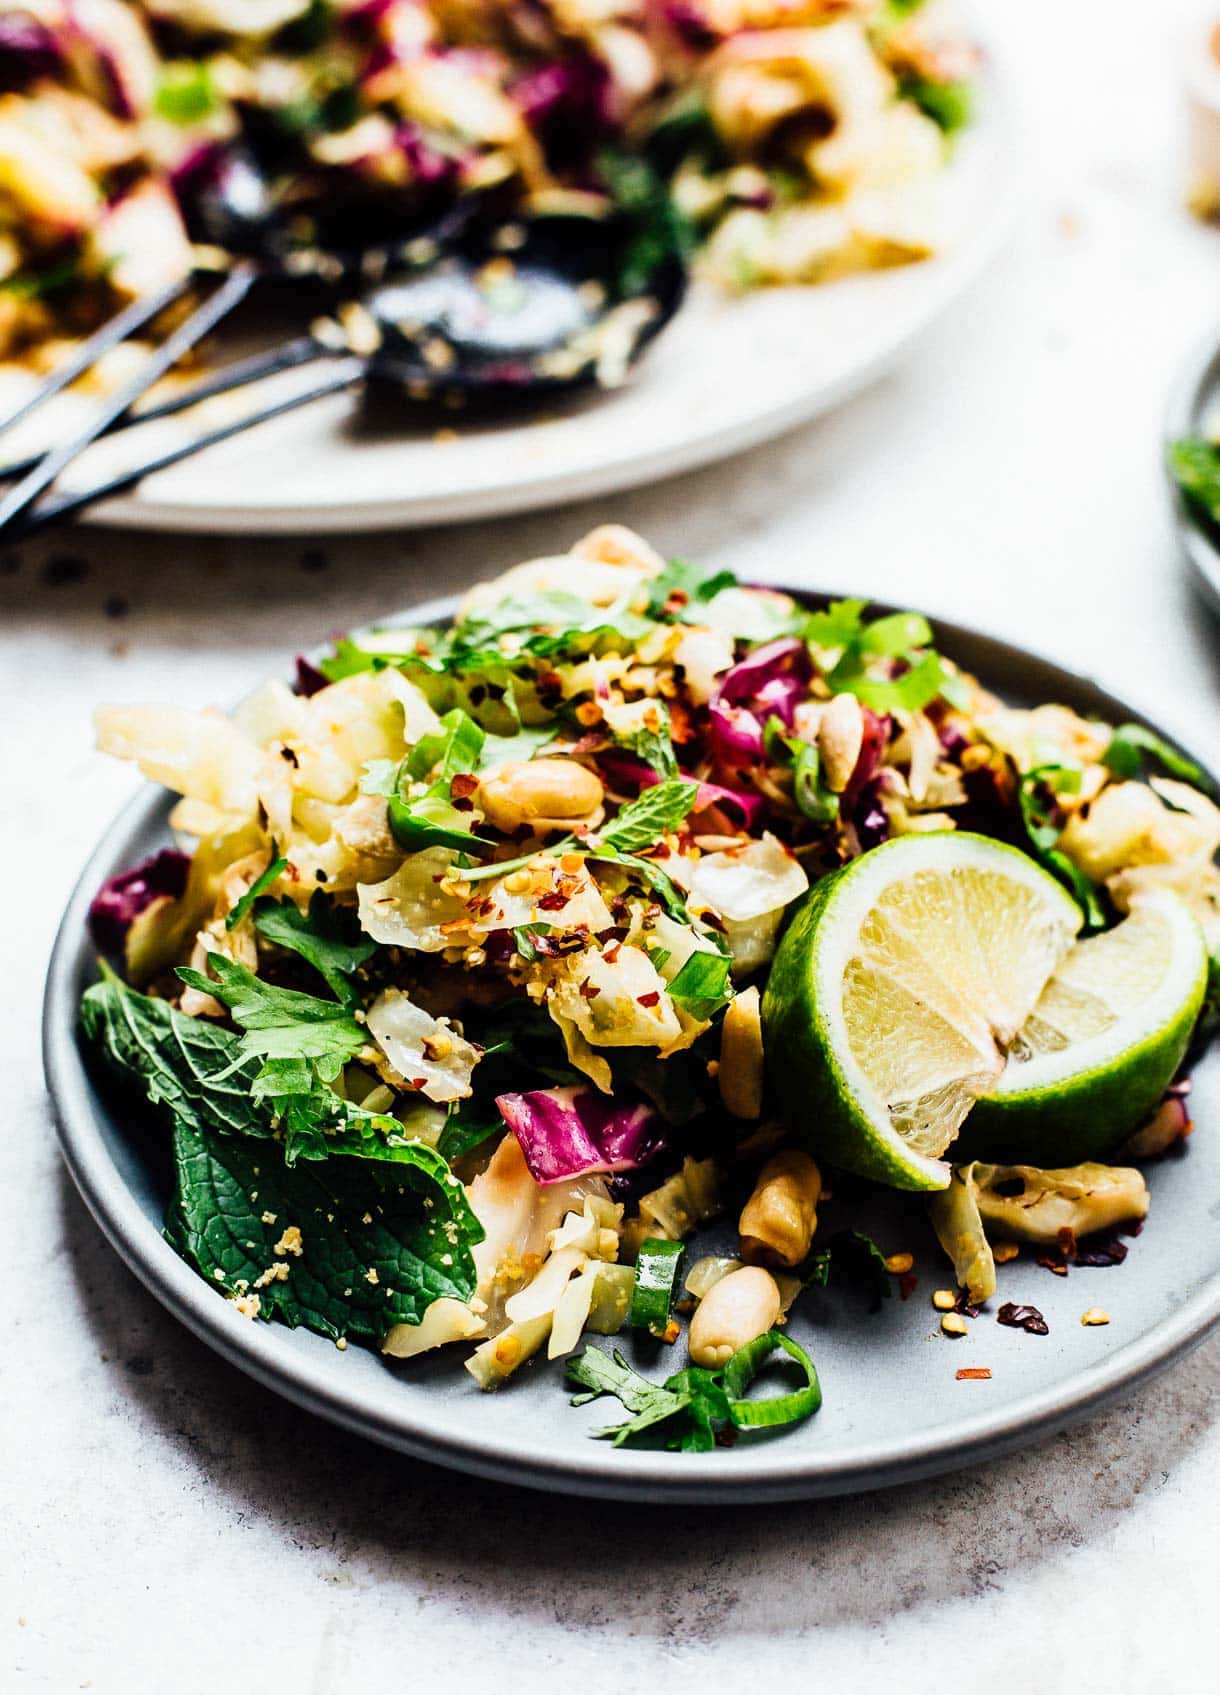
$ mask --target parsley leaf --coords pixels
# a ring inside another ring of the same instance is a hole
[[[318,971],[338,1000],[351,1012],[359,1005],[359,998],[349,978],[376,953],[377,944],[363,935],[355,911],[338,905],[319,889],[313,895],[306,915],[289,899],[278,902],[264,898],[255,905],[254,928],[266,940],[299,955]]]
[[[599,832],[603,846],[622,852],[635,853],[654,845],[663,836],[678,827],[692,810],[698,797],[699,785],[693,781],[679,779],[665,781],[645,789],[637,798],[622,808],[613,821]]]

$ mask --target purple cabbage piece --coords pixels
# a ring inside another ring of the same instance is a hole
[[[795,638],[782,638],[754,649],[749,656],[726,672],[709,705],[712,746],[719,760],[730,767],[749,764],[764,757],[764,728],[768,718],[775,715],[790,729],[797,704],[806,697],[813,669],[805,644]]]
[[[525,119],[549,152],[570,159],[574,152],[581,152],[614,122],[611,81],[606,68],[590,55],[584,54],[543,64],[526,73],[514,82],[508,92]]]
[[[53,32],[30,15],[17,12],[0,15],[0,91],[6,92],[23,89],[33,82],[56,72],[62,63],[62,54]]]
[[[131,869],[106,880],[89,907],[88,921],[90,932],[99,951],[110,956],[122,956],[130,926],[151,904],[164,897],[180,898],[185,890],[191,861],[188,855],[176,849],[163,849]]]
[[[413,179],[419,183],[430,185],[447,182],[457,174],[459,163],[457,159],[441,152],[429,143],[418,125],[406,121],[396,129],[395,142],[410,167]]]
[[[752,831],[765,814],[767,803],[763,796],[753,791],[747,791],[708,781],[701,781],[694,811],[698,813],[714,805],[731,814],[747,831]],[[603,771],[616,789],[634,789],[637,793],[662,781],[658,773],[643,761],[619,749],[605,749],[597,756]]]
[[[664,1127],[656,1109],[644,1102],[626,1103],[583,1085],[501,1095],[496,1103],[503,1118],[520,1143],[529,1170],[538,1184],[550,1184],[584,1175],[607,1174],[637,1169],[656,1157],[665,1145]]]
[[[296,673],[293,692],[298,696],[309,698],[329,686],[329,679],[309,660],[303,655],[297,655],[295,663]]]

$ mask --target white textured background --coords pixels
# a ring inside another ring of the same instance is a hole
[[[39,1072],[37,1023],[42,971],[60,908],[90,844],[133,782],[91,755],[88,710],[99,698],[228,701],[294,650],[345,625],[544,550],[611,516],[633,524],[661,546],[741,570],[908,601],[1039,647],[1217,746],[1217,635],[1181,579],[1158,481],[1157,433],[1167,383],[1180,358],[1220,317],[1220,235],[1193,226],[1180,209],[1179,5],[1083,0],[991,0],[990,11],[1025,109],[1023,223],[1011,250],[959,312],[899,371],[833,419],[738,461],[613,502],[499,524],[325,547],[70,534],[0,560],[1,1073],[0,1264],[6,1339],[0,1375],[0,1689],[347,1694],[359,1691],[589,1689],[761,1686],[824,1691],[1174,1692],[1215,1687],[1220,1342],[1214,1341],[1109,1415],[1006,1462],[857,1501],[715,1512],[570,1504],[431,1471],[331,1431],[255,1388],[176,1326],[106,1249],[58,1164]]]

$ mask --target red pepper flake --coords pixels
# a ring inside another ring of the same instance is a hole
[[[456,800],[461,799],[467,799],[475,793],[479,786],[479,778],[472,773],[458,773],[452,778],[450,788],[451,797]]]
[[[409,1085],[413,1090],[420,1091],[426,1087],[427,1079],[422,1077],[409,1080]]]
[[[1091,1238],[1086,1246],[1078,1249],[1075,1262],[1079,1266],[1095,1267],[1116,1265],[1124,1262],[1129,1250],[1127,1246],[1115,1233]]]
[[[906,1302],[917,1286],[917,1278],[915,1272],[908,1272],[901,1275],[898,1286],[901,1299]]]
[[[616,941],[603,951],[603,957],[606,962],[613,965],[616,962],[621,950],[622,942]]]
[[[976,1318],[981,1310],[979,1305],[971,1302],[965,1290],[959,1289],[957,1293],[954,1310],[963,1316],[970,1318]]]
[[[1063,1261],[1048,1255],[1038,1257],[1036,1263],[1058,1276],[1065,1277],[1069,1274],[1067,1264]]]
[[[560,910],[568,904],[569,897],[560,891],[552,891],[540,897],[537,902],[539,909],[546,911],[555,911]]]
[[[660,991],[651,991],[636,997],[637,1003],[641,1006],[650,1008],[657,1005],[660,999]]]
[[[990,1380],[992,1376],[991,1368],[969,1367],[957,1369],[956,1380],[961,1381],[971,1381]]]
[[[1031,1335],[1049,1335],[1049,1327],[1040,1310],[1031,1305],[1023,1304],[1006,1303],[997,1312],[997,1322],[1008,1327],[1020,1329]]]
[[[597,998],[601,992],[601,988],[591,985],[587,979],[581,982],[579,986],[579,992],[582,998],[587,1001],[591,1001]]]
[[[464,813],[468,813],[474,811],[474,803],[471,799],[462,797],[453,797],[451,803],[454,810]]]
[[[1063,1259],[1068,1262],[1074,1261],[1077,1256],[1077,1243],[1074,1231],[1069,1225],[1058,1229],[1057,1237],[1060,1253]]]

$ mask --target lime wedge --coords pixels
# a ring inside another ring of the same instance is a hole
[[[1009,1050],[1081,926],[1080,911],[1059,883],[1021,852],[982,836],[948,832],[899,838],[874,849],[815,886],[789,926],[776,955],[762,1007],[769,1076],[787,1120],[815,1152],[840,1167],[900,1188],[927,1190],[946,1187],[950,1168],[940,1160],[977,1098],[996,1090]]]
[[[993,1089],[976,1104],[953,1152],[963,1158],[1061,1167],[1102,1158],[1130,1134],[1153,1111],[1182,1060],[1202,1003],[1207,981],[1207,956],[1201,929],[1183,903],[1170,891],[1152,891],[1112,930],[1076,943],[1056,970],[1012,1046],[1007,1067]]]

